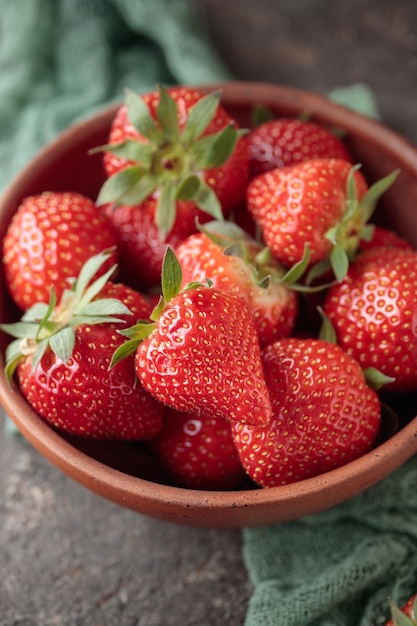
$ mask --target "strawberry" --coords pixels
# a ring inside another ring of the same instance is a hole
[[[271,409],[268,392],[263,376],[258,339],[254,321],[247,306],[240,297],[228,292],[217,290],[208,285],[192,284],[183,289],[181,267],[173,251],[167,247],[162,274],[162,298],[150,317],[153,323],[139,323],[122,333],[130,339],[116,352],[112,362],[117,363],[127,354],[135,352],[136,372],[143,387],[164,404],[178,410],[216,418],[266,424],[270,417]]]
[[[68,281],[76,277],[82,266],[89,257],[107,249],[114,248],[107,265],[100,269],[102,273],[116,261],[116,238],[109,220],[100,212],[91,199],[74,192],[45,192],[24,199],[11,221],[3,241],[3,261],[6,284],[13,300],[24,311],[37,302],[48,301],[52,285],[58,299],[69,285]]]
[[[180,244],[175,251],[182,268],[183,278],[183,286],[194,281],[204,281],[207,276],[215,288],[233,293],[243,298],[254,318],[261,347],[270,343],[276,339],[288,336],[293,330],[298,309],[298,294],[281,281],[284,273],[282,268],[261,245],[247,236],[243,231],[233,224],[225,222],[213,222],[205,225],[204,231],[192,235]]]
[[[331,287],[328,292],[322,308],[335,329],[338,343],[365,368],[372,366],[394,380],[386,386],[386,390],[407,391],[417,389],[417,370],[416,365],[417,346],[415,313],[417,309],[417,252],[412,250],[384,247],[375,247],[361,253],[352,264],[346,277],[338,284]]]
[[[174,248],[184,239],[183,234],[195,231],[195,216],[193,211],[183,212],[183,220],[181,224],[176,223],[164,242],[159,236],[158,228],[155,222],[156,199],[148,198],[142,203],[140,207],[128,205],[117,206],[110,204],[103,206],[102,210],[111,222],[118,236],[118,248],[120,279],[129,285],[141,291],[160,284],[161,270],[167,242]]]
[[[156,91],[140,96],[128,91],[125,104],[120,107],[111,126],[108,144],[97,149],[104,150],[104,165],[108,178],[101,190],[97,200],[99,205],[109,203],[128,204],[139,207],[146,198],[152,197],[158,200],[154,218],[162,240],[166,239],[175,224],[183,224],[183,213],[192,210],[201,222],[213,216],[219,219],[244,199],[249,172],[246,141],[234,120],[230,117],[219,103],[220,92],[204,95],[194,88],[179,86],[167,90],[161,87]]]
[[[223,490],[237,488],[242,481],[245,475],[235,446],[232,439],[230,423],[222,419],[196,415],[181,412],[167,408],[163,415],[163,426],[161,432],[149,444],[153,452],[167,470],[172,478],[178,485],[196,489]]]
[[[390,602],[392,617],[388,622],[386,622],[385,626],[417,626],[417,594],[415,594],[399,609],[391,600]]]
[[[326,158],[337,158],[353,163],[353,159],[347,147],[341,138],[320,124],[308,120],[287,118],[266,120],[250,132],[248,136],[248,147],[250,174],[251,178],[270,170],[305,161]]]
[[[113,352],[124,342],[118,331],[132,315],[136,318],[148,317],[151,308],[141,295],[124,285],[106,282],[114,271],[113,267],[96,281],[91,282],[99,269],[109,261],[109,254],[100,254],[91,258],[83,267],[72,289],[65,291],[58,306],[53,292],[50,304],[38,303],[27,311],[20,322],[2,325],[1,329],[18,338],[7,349],[6,373],[10,381],[15,370],[22,393],[36,412],[53,427],[74,435],[102,439],[146,440],[155,436],[161,428],[162,407],[135,381],[133,357],[108,371]]]
[[[369,190],[364,177],[351,163],[341,159],[317,159],[269,171],[255,178],[248,186],[247,195],[248,207],[261,229],[265,241],[274,256],[287,268],[303,260],[308,249],[310,266],[328,262],[338,280],[345,275],[350,258],[356,253],[361,236],[379,197],[392,183],[397,171],[374,184]],[[326,270],[326,266],[321,268],[322,273]]]
[[[272,487],[291,483],[318,475],[345,464],[362,455],[372,448],[380,426],[380,403],[376,392],[367,385],[361,367],[338,346],[320,339],[306,339],[291,337],[275,342],[261,352],[266,382],[270,393],[273,414],[270,423],[266,427],[232,422],[232,433],[244,467],[249,476],[258,484],[264,487]]]

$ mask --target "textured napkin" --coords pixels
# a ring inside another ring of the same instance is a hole
[[[12,0],[0,0],[0,191],[39,149],[70,124],[95,112],[103,106],[123,99],[124,89],[128,87],[139,92],[155,89],[158,82],[168,85],[212,82],[230,77],[209,41],[202,18],[197,8],[184,0]]]
[[[197,9],[183,0],[12,0],[0,0],[0,192],[38,150],[69,125],[122,98],[125,87],[141,92],[154,88],[157,82],[168,84],[211,82],[231,77],[212,47]],[[291,523],[243,531],[244,558],[254,589],[247,615],[247,626],[376,626],[385,622],[387,594],[404,600],[417,586],[417,458],[381,484],[347,503],[321,514]],[[378,116],[374,97],[365,84],[336,89],[329,95],[337,101],[370,115]]]

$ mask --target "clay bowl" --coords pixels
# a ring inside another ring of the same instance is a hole
[[[21,432],[38,451],[69,476],[96,493],[123,506],[143,514],[168,521],[204,527],[235,527],[258,526],[295,519],[333,506],[370,487],[390,474],[417,451],[416,393],[398,398],[399,427],[395,433],[388,422],[376,448],[359,459],[324,475],[286,486],[269,489],[254,488],[251,484],[239,491],[215,492],[185,489],[171,486],[155,461],[140,444],[97,443],[63,436],[52,429],[35,414],[18,391],[12,391],[4,379],[2,355],[0,358],[0,399],[5,411],[13,420]],[[253,104],[267,104],[278,116],[295,116],[307,112],[312,119],[345,130],[348,145],[368,180],[372,182],[397,168],[401,170],[399,177],[378,208],[377,218],[380,223],[393,228],[417,245],[417,150],[404,139],[379,123],[361,116],[316,95],[280,86],[237,82],[222,84],[224,106],[246,127],[249,123]],[[11,184],[0,200],[0,235],[2,239],[12,215],[23,197],[46,190],[71,189],[95,197],[103,178],[100,155],[88,156],[88,149],[106,142],[109,126],[116,108],[112,107],[62,133],[55,142],[45,148]],[[4,279],[1,277],[0,322],[16,320],[16,313],[4,289]],[[5,347],[7,340],[4,334],[1,338],[1,349]],[[211,91],[220,85],[208,85],[204,90]]]

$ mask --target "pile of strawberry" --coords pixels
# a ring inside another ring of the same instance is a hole
[[[370,186],[340,136],[308,120],[271,119],[250,130],[240,129],[221,104],[219,92],[204,95],[191,87],[160,88],[141,97],[130,92],[114,118],[107,145],[96,148],[102,152],[106,181],[95,199],[87,198],[73,191],[47,192],[23,199],[3,240],[3,268],[10,296],[22,312],[21,320],[1,327],[14,338],[6,353],[6,371],[11,384],[16,384],[37,413],[55,428],[78,436],[146,442],[177,484],[192,488],[234,489],[248,476],[257,486],[272,487],[295,482],[336,468],[368,452],[375,444],[381,425],[380,387],[395,393],[417,390],[417,252],[399,235],[369,223],[380,196],[395,181],[396,171]]]

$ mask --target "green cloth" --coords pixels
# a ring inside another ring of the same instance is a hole
[[[227,79],[231,77],[212,47],[197,8],[182,0],[0,0],[0,191],[37,151],[69,125],[95,112],[107,104],[121,100],[126,87],[140,92],[156,88],[156,84],[201,83]],[[243,555],[254,589],[247,615],[246,626],[376,626],[385,622],[387,595],[403,600],[417,588],[417,459],[414,459],[384,482],[354,499],[327,512],[290,523],[243,531]],[[375,99],[365,84],[336,89],[330,95],[337,101],[377,117]]]
[[[244,546],[243,551],[245,561],[254,589],[247,614],[245,626],[382,626],[389,615],[388,596],[392,597],[401,604],[417,591],[417,457],[414,458],[382,482],[345,503],[327,511],[292,522],[243,531]]]
[[[39,149],[69,125],[95,112],[105,105],[122,100],[125,87],[141,92],[154,89],[157,83],[172,84],[208,83],[229,78],[229,74],[210,44],[201,15],[195,5],[181,0],[0,0],[0,191]]]

